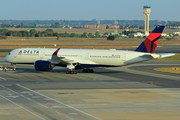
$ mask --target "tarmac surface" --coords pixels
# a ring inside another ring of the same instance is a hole
[[[52,71],[44,72],[40,72],[35,70],[33,65],[17,65],[17,71],[0,71],[0,120],[7,120],[59,120],[111,120],[161,120],[159,119],[167,120],[171,119],[176,120],[180,120],[180,75],[167,73],[156,72],[152,70],[154,68],[168,66],[180,66],[180,62],[164,62],[148,61],[150,62],[145,62],[128,66],[113,68],[96,68],[94,73],[83,73],[79,70],[77,74],[65,74],[66,68],[56,67]],[[0,64],[8,67],[10,63],[6,63],[2,57],[0,60]]]

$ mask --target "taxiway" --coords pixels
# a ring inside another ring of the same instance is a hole
[[[152,61],[128,66],[113,68],[100,68],[94,69],[96,73],[82,73],[80,70],[78,74],[65,74],[66,68],[57,67],[51,71],[47,72],[39,72],[34,69],[33,65],[17,65],[17,71],[0,71],[0,116],[1,120],[9,119],[18,120],[61,120],[59,119],[68,120],[101,120],[99,119],[108,120],[137,120],[152,119],[157,120],[162,119],[166,120],[171,119],[176,120],[180,120],[180,100],[179,102],[180,94],[180,76],[178,75],[164,73],[152,71],[152,68],[167,66],[180,66],[180,62],[159,62]],[[0,63],[4,66],[10,65],[1,58]]]

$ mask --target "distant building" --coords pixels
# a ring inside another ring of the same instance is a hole
[[[169,37],[169,35],[167,34],[162,33],[161,36],[165,37]]]
[[[138,33],[133,33],[134,37],[135,37],[142,36],[140,37],[144,36],[144,34],[140,32],[136,32]]]
[[[106,25],[103,25],[99,27],[102,29],[106,29]]]
[[[90,28],[88,29],[97,28],[102,29],[106,29],[107,26],[110,28],[108,29],[112,29],[117,28],[118,30],[119,26],[113,26],[109,25],[99,25],[101,24],[95,25],[89,25],[85,24],[84,27],[85,28]]]
[[[117,27],[118,28],[120,27],[118,26],[113,26],[109,25],[109,28],[113,29]]]
[[[167,26],[167,28],[180,28],[180,26]]]
[[[99,25],[98,23],[96,27],[99,29],[101,27],[100,23]]]
[[[120,35],[118,33],[112,32],[111,31],[111,35]]]
[[[96,25],[89,25],[88,29],[89,28],[96,28]]]
[[[51,26],[51,24],[37,24],[36,27],[49,26]]]
[[[104,32],[103,37],[108,37],[109,35],[109,33],[105,33]]]
[[[85,23],[84,28],[88,28],[88,25],[86,24]]]
[[[123,34],[119,35],[122,37],[126,37],[128,35]]]
[[[180,32],[173,32],[173,35],[180,36]]]

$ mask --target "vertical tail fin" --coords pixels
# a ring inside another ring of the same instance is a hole
[[[165,26],[161,25],[157,26],[155,28],[150,34],[140,45],[135,51],[142,52],[154,53],[155,49],[156,48],[159,41],[161,35],[163,31]]]

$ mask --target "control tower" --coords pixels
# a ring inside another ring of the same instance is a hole
[[[143,7],[143,13],[145,17],[145,34],[146,36],[149,35],[149,18],[151,10],[151,6],[146,5],[144,6]]]

